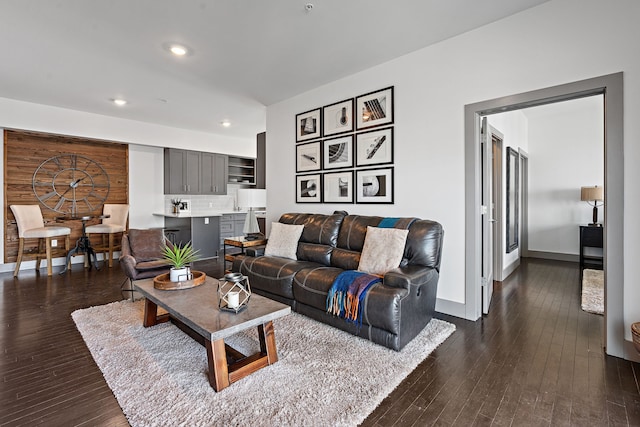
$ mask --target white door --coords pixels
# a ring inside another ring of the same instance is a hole
[[[493,203],[493,145],[491,136],[488,127],[487,118],[483,116],[482,123],[481,142],[482,164],[482,269],[482,313],[488,314],[493,292],[493,255],[493,242],[494,238],[493,229],[495,221],[493,217],[494,208]]]

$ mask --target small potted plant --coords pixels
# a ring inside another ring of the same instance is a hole
[[[170,282],[176,282],[183,281],[189,279],[189,270],[187,266],[193,262],[198,260],[200,257],[198,253],[199,251],[194,249],[190,241],[183,246],[178,244],[172,245],[165,245],[163,251],[164,259],[172,265],[170,272]]]
[[[182,202],[182,201],[183,200],[175,198],[177,199],[171,199],[171,203],[173,207],[173,213],[178,214],[180,210],[181,209],[179,209]]]

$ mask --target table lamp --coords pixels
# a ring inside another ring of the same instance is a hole
[[[238,206],[242,208],[248,208],[249,210],[245,220],[243,231],[245,234],[245,239],[250,240],[254,240],[261,237],[259,227],[255,213],[254,208],[262,208],[266,207],[266,189],[238,189],[237,194],[238,202]]]
[[[604,200],[603,187],[594,186],[592,187],[581,187],[581,201],[586,201],[588,204],[593,206],[593,223],[588,224],[591,226],[602,226],[598,222],[598,207],[603,205],[603,203],[598,204],[598,202],[602,202]]]

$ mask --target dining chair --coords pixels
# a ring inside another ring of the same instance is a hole
[[[39,270],[42,257],[46,257],[47,263],[47,275],[52,276],[52,238],[65,236],[65,255],[69,250],[71,229],[63,226],[45,226],[43,216],[39,205],[11,205],[10,207],[17,222],[19,242],[16,264],[14,272],[15,278],[18,274],[22,260],[26,260],[25,255],[31,259],[35,254],[36,263],[36,270]],[[31,251],[25,252],[25,239],[38,239],[38,245],[35,253]]]
[[[122,244],[115,245],[115,235],[119,233],[124,233],[127,227],[127,221],[129,210],[129,204],[104,204],[103,209],[103,215],[106,217],[102,219],[102,223],[86,227],[86,233],[89,238],[91,234],[102,234],[102,244],[94,247],[95,252],[103,252],[103,260],[107,260],[106,256],[108,252],[108,266],[112,268],[113,262],[113,251],[122,249]]]

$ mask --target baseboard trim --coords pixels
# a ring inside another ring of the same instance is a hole
[[[528,257],[534,258],[563,261],[574,262],[579,262],[579,255],[550,252],[540,251],[536,251],[528,250]]]
[[[504,280],[510,276],[510,274],[518,268],[520,264],[520,258],[518,258],[512,263],[510,265],[503,269],[502,276],[503,280]]]
[[[449,315],[461,318],[465,318],[466,307],[464,303],[460,303],[454,301],[437,298],[436,301],[435,310],[438,312]]]

